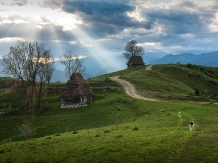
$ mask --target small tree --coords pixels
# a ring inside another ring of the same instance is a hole
[[[78,55],[72,54],[74,53],[70,50],[66,50],[63,54],[64,55],[61,55],[59,59],[61,64],[65,65],[65,75],[68,79],[73,73],[78,73],[82,74],[86,71],[84,66],[83,65],[83,61]]]
[[[41,93],[42,88],[43,84],[42,84],[45,80],[45,75],[46,71],[43,71],[43,70],[45,66],[44,61],[49,61],[51,58],[51,51],[47,49],[46,49],[44,44],[41,44],[36,41],[34,42],[22,41],[18,41],[16,45],[11,47],[10,48],[10,52],[6,55],[3,56],[3,64],[4,68],[3,72],[9,76],[16,80],[16,88],[19,88],[22,92],[21,96],[26,102],[28,108],[32,108],[32,107],[36,101],[37,110],[38,109],[40,105]],[[38,82],[40,82],[39,86]]]
[[[128,61],[130,57],[133,56],[140,56],[144,55],[144,49],[141,47],[137,46],[137,42],[136,40],[132,40],[128,42],[125,48],[125,52],[123,54],[124,58],[125,57]]]

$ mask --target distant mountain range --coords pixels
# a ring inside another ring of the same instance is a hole
[[[190,63],[192,64],[208,66],[217,67],[218,65],[218,51],[214,51],[216,52],[204,53],[197,55],[195,55],[191,53],[184,53],[177,55],[170,54],[158,59],[155,59],[148,62],[150,64],[177,64],[175,63],[180,62],[182,64],[186,64]]]
[[[216,52],[203,53],[198,55],[196,55],[192,53],[184,53],[176,55],[171,54],[159,53],[161,54],[153,53],[146,53],[143,57],[145,64],[177,64],[175,63],[179,62],[182,64],[186,64],[190,63],[192,64],[210,66],[217,67],[218,65],[218,51],[214,51]],[[122,55],[118,55],[120,56],[116,56],[116,59],[120,65],[107,65],[107,61],[102,61],[102,63],[100,63],[95,59],[91,57],[84,58],[83,60],[84,60],[83,64],[86,68],[86,72],[84,75],[84,79],[86,79],[105,74],[125,69],[126,68],[126,64],[127,62]],[[55,62],[56,68],[52,76],[51,82],[57,82],[55,81],[65,82],[68,80],[65,76],[64,71],[64,66],[60,64],[61,63],[57,61]],[[0,65],[0,72],[3,70],[3,68],[1,64]],[[4,76],[4,75],[0,73],[0,75],[0,76]],[[1,58],[0,61],[1,63]]]

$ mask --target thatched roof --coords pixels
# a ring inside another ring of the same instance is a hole
[[[84,80],[82,75],[78,73],[76,73],[71,75],[70,80],[67,81],[66,85],[63,89],[60,95],[60,98],[63,99],[74,99],[74,97],[83,96],[89,96],[93,94],[93,92],[89,85],[87,84],[85,80]]]
[[[144,65],[145,64],[141,56],[131,56],[127,64],[128,65]]]

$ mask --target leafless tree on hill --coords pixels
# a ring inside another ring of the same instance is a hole
[[[84,66],[83,65],[83,61],[78,55],[72,54],[74,53],[70,50],[66,50],[63,54],[64,55],[61,55],[59,59],[61,64],[63,64],[65,67],[65,75],[67,78],[71,78],[69,77],[74,73],[80,73],[82,75],[86,70]]]

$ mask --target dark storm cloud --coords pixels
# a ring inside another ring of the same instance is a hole
[[[81,12],[87,15],[97,15],[101,16],[101,15],[109,17],[114,14],[122,14],[128,11],[132,11],[134,9],[132,6],[121,3],[117,3],[117,2],[110,3],[103,1],[93,2],[95,1],[69,1],[65,0],[62,7],[63,7],[63,10],[70,13]]]
[[[171,9],[165,10],[150,10],[144,11],[144,17],[147,20],[139,22],[133,16],[132,18],[127,15],[127,12],[135,11],[135,7],[127,4],[129,3],[118,3],[116,2],[110,3],[110,1],[74,1],[64,0],[61,4],[54,0],[48,0],[44,2],[45,6],[55,7],[59,6],[66,12],[78,15],[87,25],[82,27],[86,32],[91,34],[97,37],[101,37],[113,34],[116,34],[122,31],[126,28],[133,28],[131,29],[143,28],[149,30],[153,28],[155,23],[158,23],[165,26],[165,31],[168,33],[173,33],[177,34],[202,32],[208,30],[208,24],[214,16],[211,12],[200,13],[178,10]],[[196,4],[190,1],[186,1],[181,3],[176,7],[187,8],[197,8]]]
[[[64,0],[60,2],[53,0],[47,0],[40,4],[44,7],[56,8],[58,7],[62,8],[62,10],[68,13],[75,14],[80,17],[83,22],[88,25],[82,27],[84,30],[89,33],[93,34],[93,36],[104,36],[112,34],[116,34],[118,32],[122,31],[124,28],[129,27],[133,27],[142,26],[140,23],[127,15],[127,12],[134,11],[136,7],[128,5],[129,1],[130,0],[121,0],[118,2],[112,2],[108,0],[99,1],[99,0],[74,1]],[[150,24],[142,24],[145,28],[149,29],[151,28]]]
[[[79,15],[80,18],[88,25],[84,27],[85,31],[93,35],[97,36],[102,37],[113,34],[116,34],[122,31],[126,28],[142,28],[151,29],[153,22],[140,22],[136,20],[132,16],[132,18],[127,15],[127,12],[135,11],[135,7],[133,6],[128,5],[128,3],[125,4],[116,2],[110,3],[106,1],[65,1],[64,5],[62,7],[63,10],[69,13],[73,13]]]
[[[196,13],[192,13],[181,11],[161,10],[163,11],[150,11],[146,13],[146,18],[150,20],[151,21],[155,21],[165,26],[167,33],[183,34],[184,33],[196,33],[208,30],[208,23],[212,20],[210,19],[214,16],[213,14],[209,14],[201,15]]]
[[[114,2],[112,3],[104,2],[82,1],[66,1],[66,3],[64,3],[63,10],[69,13],[76,13],[81,17],[83,21],[88,22],[92,24],[98,23],[114,25],[121,26],[132,26],[136,23],[133,23],[131,19],[127,16],[126,12],[133,11],[135,8],[129,5]]]

